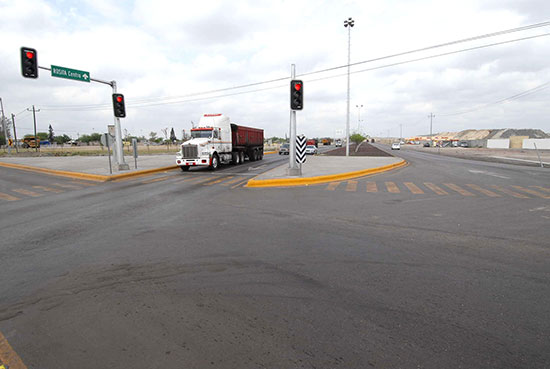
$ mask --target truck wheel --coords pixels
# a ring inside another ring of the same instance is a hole
[[[180,166],[181,170],[184,172],[189,171],[189,168],[191,167],[187,166]]]
[[[232,155],[232,162],[235,166],[236,165],[240,164],[240,160],[238,159],[240,159],[239,154],[238,152],[233,152]]]
[[[245,159],[245,155],[243,151],[239,152],[239,163],[242,164],[244,163]]]
[[[250,150],[252,151],[248,151],[249,162],[250,161],[255,161],[256,159],[256,154],[255,150]]]
[[[218,168],[219,164],[219,158],[217,154],[214,154],[211,160],[211,164],[210,169],[212,170],[216,170]]]

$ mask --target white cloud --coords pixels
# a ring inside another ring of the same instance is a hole
[[[54,64],[90,71],[93,78],[117,81],[119,90],[126,95],[128,117],[121,122],[132,134],[144,134],[173,126],[178,134],[205,112],[223,112],[239,123],[263,127],[268,135],[284,136],[288,129],[288,81],[250,87],[249,90],[272,89],[208,100],[198,98],[239,93],[243,89],[185,98],[190,94],[289,76],[291,62],[295,63],[298,74],[346,64],[347,58],[347,31],[342,22],[351,15],[356,22],[351,32],[353,62],[542,21],[536,17],[546,2],[448,1],[280,1],[227,1],[175,2],[167,0],[124,2],[84,1],[1,0],[0,4],[2,45],[0,52],[0,94],[9,113],[16,113],[33,104],[42,109],[38,116],[39,128],[45,130],[50,122],[58,133],[87,133],[104,131],[112,121],[109,86],[52,78],[47,71],[41,71],[39,80],[26,80],[19,75],[19,46],[37,47],[40,65]],[[462,111],[507,97],[546,82],[549,77],[547,37],[353,74],[351,82],[351,127],[357,126],[357,104],[363,104],[362,126],[370,135],[387,134],[388,128],[397,136],[400,123],[406,135],[425,133],[429,127],[428,113],[434,111],[434,130],[449,131],[466,128],[529,127],[550,131],[547,115],[548,90],[511,102],[467,114],[443,118],[444,113]],[[298,113],[298,130],[310,136],[327,136],[344,127],[346,119],[346,72],[345,68],[305,77],[305,109]],[[550,27],[539,29],[356,66],[352,72],[443,52],[547,32]],[[164,105],[133,106],[132,102],[159,102],[160,97],[180,97],[169,101],[196,100]],[[75,111],[70,106],[104,104],[107,108]],[[27,129],[31,123],[28,113],[21,113],[20,128]],[[65,110],[47,110],[52,105],[67,106]],[[320,77],[341,76],[315,81]]]

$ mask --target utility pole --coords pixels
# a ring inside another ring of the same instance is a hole
[[[400,124],[400,143],[403,139],[402,130],[402,124]]]
[[[40,112],[40,109],[36,110],[34,105],[32,105],[33,118],[34,124],[34,129],[35,147],[35,151],[38,152],[39,143],[40,141],[37,136],[36,121],[36,117],[35,113],[38,112]],[[27,111],[31,111],[28,107],[27,110]]]
[[[2,123],[2,129],[4,133],[5,145],[7,146],[8,150],[8,154],[12,153],[11,152],[11,148],[9,145],[9,137],[6,125],[4,112],[2,98],[0,98],[0,107],[2,115],[1,117]]]
[[[18,152],[18,145],[16,132],[15,119],[15,114],[12,113],[11,115],[12,117],[12,122],[14,134],[14,143],[16,151],[17,154]]]
[[[432,119],[436,116],[432,114],[434,113],[430,113],[430,115],[428,116],[430,119],[430,141],[432,138]]]

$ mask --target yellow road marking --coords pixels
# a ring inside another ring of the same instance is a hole
[[[423,192],[418,186],[417,187],[414,183],[410,182],[404,182],[405,186],[414,194],[424,194],[424,190]]]
[[[502,196],[492,191],[486,189],[474,184],[467,184],[465,185],[490,197],[500,197]]]
[[[68,184],[57,183],[53,183],[53,185],[55,185],[59,187],[65,188],[76,189],[82,189],[82,187],[74,185]]]
[[[143,181],[140,183],[147,184],[162,181],[172,178],[174,177],[172,176],[165,176],[161,177]]]
[[[494,185],[492,187],[504,193],[517,198],[529,198],[529,197],[523,194],[518,193],[507,189],[500,186]]]
[[[20,198],[7,194],[3,193],[0,193],[0,199],[9,201],[13,201],[20,200]]]
[[[43,190],[48,192],[61,193],[65,192],[66,191],[54,188],[43,186],[33,186],[33,188],[35,188]]]
[[[385,182],[386,187],[388,192],[393,193],[400,193],[400,191],[396,184],[393,182]]]
[[[532,186],[530,187],[538,188],[544,191],[549,192],[550,192],[550,188],[546,188],[541,186]]]
[[[346,191],[351,192],[355,192],[357,189],[357,185],[358,181],[352,180],[348,180],[350,181],[347,181]]]
[[[33,197],[37,197],[42,196],[42,194],[31,191],[24,189],[13,189],[13,191],[18,193]]]
[[[0,331],[0,360],[7,368],[12,369],[27,369],[26,365],[25,365],[21,359],[13,349]]]
[[[340,182],[331,182],[333,183],[328,183],[330,184],[326,187],[326,191],[327,190],[333,191],[339,186]]]
[[[541,198],[550,199],[550,195],[547,195],[543,193],[540,193],[540,192],[519,186],[511,186],[514,188],[525,192]]]
[[[241,179],[242,181],[242,177],[238,177],[236,178],[231,180],[223,183],[222,185],[224,186],[228,186],[235,183],[240,181]]]
[[[424,182],[424,185],[434,192],[439,195],[448,195],[448,192],[447,192],[438,186],[432,183],[426,182]]]
[[[450,183],[444,183],[444,185],[455,191],[464,196],[475,196],[474,194],[466,190],[465,190],[458,186],[454,184]]]
[[[209,186],[225,181],[227,179],[233,178],[233,176],[229,176],[227,177],[223,177],[219,179],[217,179],[213,181],[204,183],[203,185],[208,186]]]
[[[377,186],[376,182],[367,181],[369,182],[366,183],[367,187],[366,191],[369,192],[378,192]]]

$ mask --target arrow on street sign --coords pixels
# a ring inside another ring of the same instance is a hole
[[[90,73],[86,71],[83,71],[59,66],[51,65],[51,73],[52,77],[64,78],[69,79],[86,82],[90,82]]]
[[[301,135],[296,137],[296,162],[301,164],[306,162],[306,158],[305,151],[307,138],[303,135]]]

